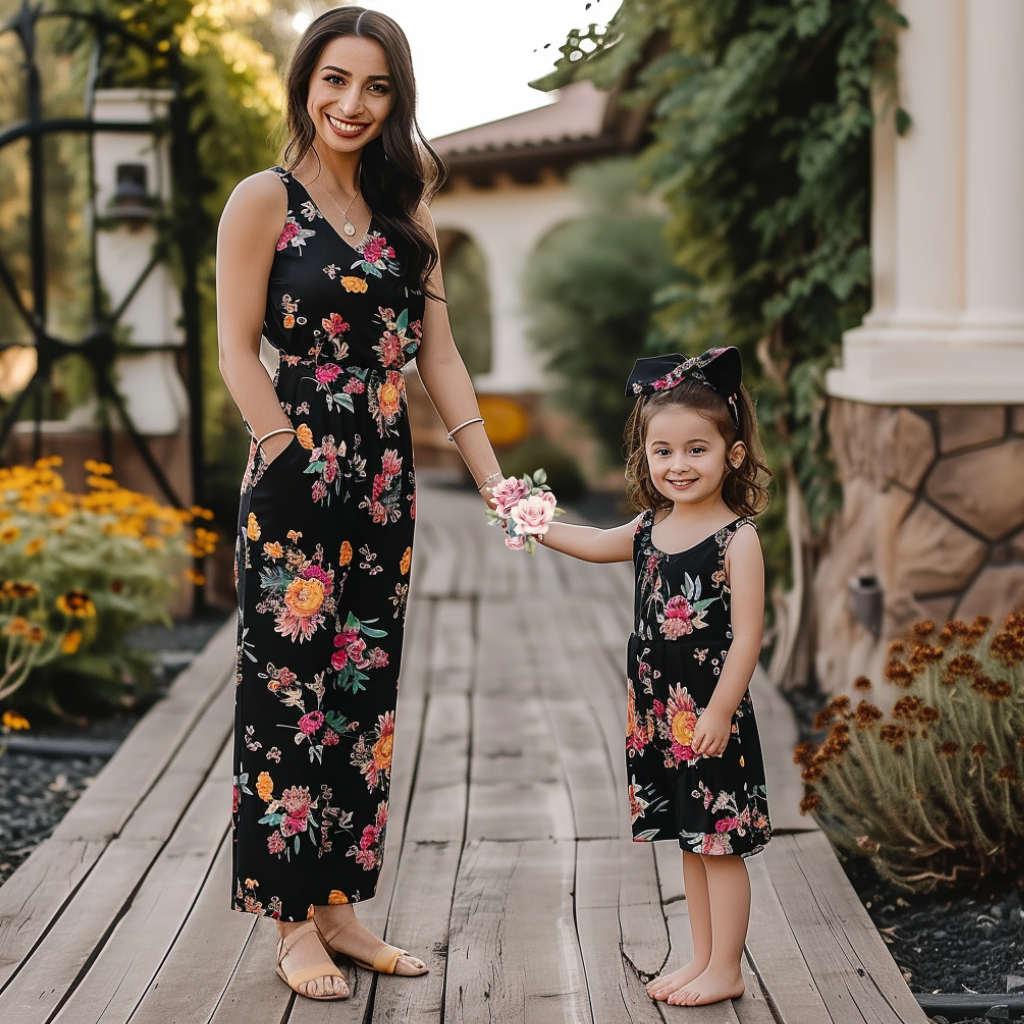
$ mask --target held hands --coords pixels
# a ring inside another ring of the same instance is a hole
[[[732,716],[723,714],[709,707],[698,717],[690,746],[695,753],[707,756],[718,756],[724,752],[731,736]]]

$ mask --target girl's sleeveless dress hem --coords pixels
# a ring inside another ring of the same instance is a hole
[[[654,512],[646,511],[634,535],[635,623],[628,647],[627,776],[633,841],[676,840],[682,850],[697,854],[750,856],[763,850],[771,837],[763,760],[749,691],[745,692],[734,715],[727,749],[715,758],[697,754],[691,748],[694,725],[710,701],[732,642],[731,597],[723,564],[732,536],[751,520],[739,518],[685,551],[669,555],[653,545]]]

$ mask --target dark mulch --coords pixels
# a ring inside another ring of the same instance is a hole
[[[105,764],[107,757],[74,755],[42,756],[29,750],[7,750],[0,758],[0,885],[4,882],[52,831]],[[208,641],[225,620],[225,613],[215,613],[206,618],[183,621],[169,628],[160,626],[143,627],[133,632],[128,641],[137,648],[153,651],[157,656],[154,671],[154,688],[141,692],[133,708],[112,713],[105,711],[86,719],[44,721],[33,717],[29,732],[15,734],[20,745],[33,740],[55,739],[73,743],[80,740],[121,742],[148,707],[163,696],[174,677]]]

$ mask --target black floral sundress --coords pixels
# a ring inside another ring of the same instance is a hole
[[[396,704],[416,512],[415,480],[402,367],[419,349],[425,296],[402,277],[401,251],[371,223],[367,236],[354,248],[326,221],[302,185],[281,167],[273,168],[287,189],[289,209],[271,267],[263,333],[281,354],[273,388],[298,435],[268,464],[253,440],[242,484],[235,554],[238,619],[234,733],[233,908],[286,921],[306,920],[311,906],[352,902],[373,897],[384,853]]]
[[[752,855],[762,850],[771,837],[763,760],[749,691],[745,692],[733,717],[730,739],[723,754],[712,757],[695,754],[691,746],[695,723],[710,701],[732,642],[730,594],[723,560],[732,537],[749,519],[739,518],[685,551],[669,555],[654,546],[651,534],[655,512],[648,510],[641,518],[634,537],[635,621],[628,648],[627,772],[633,841],[677,840],[683,850],[704,855]]]

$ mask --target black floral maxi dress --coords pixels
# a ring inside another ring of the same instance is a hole
[[[741,517],[685,551],[669,555],[654,546],[651,535],[655,514],[649,510],[643,514],[634,537],[635,623],[628,650],[627,772],[633,841],[677,839],[682,850],[704,855],[751,855],[762,850],[771,837],[762,754],[749,691],[745,692],[733,717],[730,740],[721,756],[696,755],[691,748],[694,726],[711,699],[732,641],[730,595],[724,565],[726,550],[737,529],[751,521]]]
[[[269,276],[264,335],[281,353],[273,387],[297,434],[269,464],[253,441],[242,483],[235,563],[239,616],[236,663],[233,834],[233,908],[289,921],[306,919],[311,906],[352,902],[373,897],[384,851],[396,702],[416,510],[415,481],[402,366],[419,350],[425,297],[400,277],[402,253],[372,223],[366,237],[354,248],[330,226],[302,185],[282,168],[275,168],[287,190],[289,209]]]

